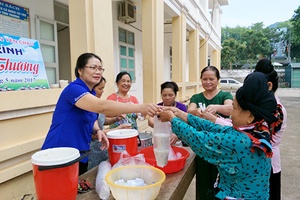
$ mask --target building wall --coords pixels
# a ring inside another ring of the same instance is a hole
[[[31,169],[31,155],[40,149],[50,125],[53,111],[58,98],[63,89],[51,89],[47,90],[5,92],[0,93],[1,104],[0,105],[0,194],[0,199],[21,199],[25,193],[34,193],[34,187]],[[135,42],[136,46],[135,58],[136,74],[137,80],[132,85],[131,94],[136,96],[140,102],[145,102],[145,93],[152,91],[156,92],[160,91],[160,87],[143,89],[143,83],[147,80],[143,71],[147,66],[143,66],[144,61],[142,53],[143,47],[142,18],[145,17],[141,11],[141,5],[143,1],[134,1],[137,7],[137,22],[133,24],[125,24],[117,20],[117,5],[118,1],[112,1],[113,53],[113,62],[107,61],[105,53],[101,56],[104,61],[104,65],[106,69],[104,76],[109,76],[107,89],[104,94],[104,97],[117,90],[113,79],[119,71],[118,44],[118,27],[124,28],[135,33],[136,38]],[[206,61],[213,51],[220,51],[220,35],[218,31],[220,27],[213,27],[208,9],[209,0],[193,1],[195,0],[185,1],[181,0],[177,1],[164,0],[165,17],[173,17],[185,15],[186,22],[187,36],[189,32],[197,29],[199,32],[199,39],[206,42],[208,52],[205,57]],[[5,0],[30,9],[30,21],[31,38],[36,39],[35,28],[35,15],[39,15],[50,20],[54,20],[54,10],[53,0],[25,0],[21,1],[17,0]],[[189,83],[189,55],[188,46],[191,42],[186,41],[186,48],[179,55],[185,55],[185,61],[182,65],[182,70],[179,75],[184,76],[179,84],[181,91],[178,100],[183,99],[194,94],[200,87],[199,82],[195,82]],[[172,34],[163,34],[163,62],[158,64],[160,69],[157,73],[164,72],[163,81],[170,80],[170,47],[175,43],[181,41],[172,41]],[[73,72],[74,66],[70,65],[66,71],[66,78],[73,76]],[[75,49],[71,47],[71,53],[70,57],[79,57],[73,52],[82,52],[87,49]],[[109,25],[102,21],[96,29],[101,31]],[[105,8],[93,8],[99,12]],[[168,27],[164,25],[164,31],[167,32]],[[160,101],[160,95],[155,101]],[[96,0],[90,0],[97,4]],[[70,32],[71,38],[74,33]],[[217,60],[220,58],[216,57],[213,59]]]

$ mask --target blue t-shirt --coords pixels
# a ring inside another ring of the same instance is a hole
[[[74,105],[80,98],[89,93],[95,95],[95,91],[93,89],[91,92],[84,82],[79,78],[78,78],[69,84],[62,92],[58,100],[52,119],[52,123],[50,129],[42,146],[42,149],[45,149],[59,147],[72,147],[77,149],[80,151],[85,151],[90,149],[90,145],[91,137],[93,130],[94,123],[97,119],[98,115],[97,113],[87,111],[79,108]],[[87,162],[87,158],[80,161],[82,162]]]
[[[188,124],[176,117],[172,119],[172,131],[183,141],[187,143],[194,152],[208,162],[217,166],[220,176],[220,181],[217,187],[221,190],[215,196],[223,200],[227,196],[246,199],[249,200],[264,200],[269,198],[269,178],[271,170],[271,162],[270,158],[267,158],[263,151],[257,149],[253,152],[251,152],[252,142],[250,138],[245,134],[236,130],[230,126],[223,126],[215,124],[207,120],[188,114]]]

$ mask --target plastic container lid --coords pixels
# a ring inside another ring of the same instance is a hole
[[[31,158],[33,164],[41,166],[49,166],[62,164],[67,163],[76,159],[81,156],[78,150],[74,148],[66,147],[59,147],[57,148],[51,148],[34,153]]]
[[[107,132],[107,137],[110,139],[123,139],[130,138],[134,137],[138,135],[138,131],[134,129],[119,129],[121,130],[116,130]]]

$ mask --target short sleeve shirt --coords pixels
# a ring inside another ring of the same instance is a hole
[[[193,95],[190,100],[190,103],[195,103],[197,106],[197,108],[201,107],[198,105],[201,103],[206,105],[207,106],[212,104],[223,105],[225,100],[233,100],[233,97],[230,92],[227,92],[220,90],[218,94],[216,95],[211,99],[210,100],[205,97],[202,92],[197,94]],[[223,117],[227,117],[229,116],[225,116],[219,113],[216,113]]]
[[[110,128],[115,128],[119,126],[120,124],[125,123],[130,123],[134,129],[138,130],[138,127],[136,119],[137,119],[137,114],[135,113],[127,113],[126,116],[125,120],[118,121],[110,125]],[[131,95],[127,98],[125,99],[119,96],[115,93],[113,93],[107,97],[107,100],[111,100],[120,102],[125,103],[130,103],[137,104],[139,103],[136,97]]]
[[[50,129],[42,146],[42,149],[45,149],[59,147],[72,147],[77,149],[81,151],[89,150],[90,148],[91,134],[92,136],[94,123],[97,119],[98,115],[97,113],[87,111],[79,108],[74,105],[79,99],[85,95],[89,94],[95,95],[95,91],[89,89],[83,81],[79,78],[78,78],[69,84],[62,92],[57,102],[55,110],[53,114],[52,123]]]

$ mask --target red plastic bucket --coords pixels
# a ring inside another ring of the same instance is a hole
[[[138,151],[138,146],[137,141],[138,131],[134,129],[119,129],[121,130],[116,130],[107,132],[107,136],[109,141],[109,148],[108,150],[109,160],[112,166],[120,159],[120,155],[125,149],[130,155],[134,156],[137,155]]]
[[[31,158],[33,167],[33,173],[37,199],[42,200],[75,200],[77,195],[78,185],[78,180],[79,160],[81,160],[83,156],[80,157],[80,154],[78,150],[74,148],[64,147],[54,148],[39,151],[33,154]]]

